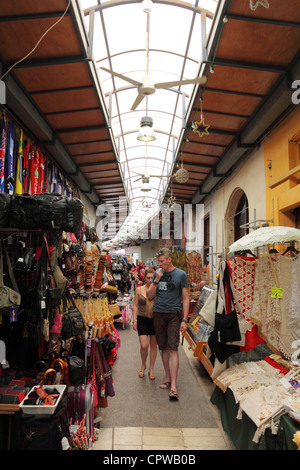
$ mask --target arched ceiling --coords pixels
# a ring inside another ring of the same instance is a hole
[[[180,204],[201,202],[232,169],[246,153],[258,146],[267,131],[295,107],[291,100],[293,82],[300,79],[299,51],[300,37],[300,12],[298,0],[269,0],[169,1],[154,0],[148,24],[142,1],[58,0],[11,0],[0,4],[0,70],[7,89],[7,107],[32,134],[61,168],[79,187],[96,207],[102,203],[115,206],[117,232],[126,218],[126,205],[145,204],[131,221],[127,219],[129,232],[137,229],[144,212],[147,216],[157,203],[168,200],[167,186],[171,186],[173,195]],[[114,70],[140,82],[148,65],[153,83],[207,76],[205,85],[174,86],[157,90],[132,111],[131,107],[137,95],[135,85],[112,75],[101,68]],[[136,140],[141,118],[151,116],[157,140],[147,146]],[[144,174],[146,155],[148,173],[159,177],[150,177],[151,192],[140,191],[142,183],[133,172]],[[184,185],[169,179],[182,164],[189,172],[189,180]],[[51,29],[32,53],[28,54],[39,39],[63,15],[61,21]],[[107,238],[112,238],[116,233],[106,233]],[[149,61],[145,60],[148,46]]]

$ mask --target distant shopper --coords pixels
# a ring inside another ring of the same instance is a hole
[[[157,354],[157,343],[153,323],[153,308],[154,300],[149,300],[147,292],[151,283],[154,271],[153,269],[148,269],[145,274],[145,284],[136,288],[134,302],[132,312],[133,310],[133,329],[138,332],[140,345],[140,351],[142,363],[141,368],[138,374],[140,378],[143,378],[146,370],[146,363],[149,353],[150,359],[149,371],[148,375],[151,380],[155,380],[154,370],[154,366]],[[150,353],[149,350],[149,345],[150,347]]]
[[[157,270],[153,276],[151,285],[148,291],[149,298],[154,299],[153,319],[157,342],[162,354],[162,359],[165,371],[165,381],[159,387],[166,389],[170,388],[169,399],[176,400],[179,398],[177,388],[177,379],[179,363],[178,349],[180,338],[180,333],[186,332],[189,307],[189,298],[187,274],[182,270],[175,267],[172,263],[172,255],[171,250],[164,248],[158,252],[157,256],[160,269]],[[183,304],[180,302],[183,298]]]

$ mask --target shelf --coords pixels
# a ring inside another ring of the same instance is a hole
[[[196,344],[189,332],[185,332],[183,335],[186,340],[191,347],[193,351],[193,355],[200,361],[207,371],[210,377],[213,371],[213,367],[209,361],[208,361],[206,356],[205,354],[205,350],[207,343],[206,341],[198,341]]]

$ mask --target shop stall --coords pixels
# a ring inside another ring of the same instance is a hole
[[[299,348],[300,342],[299,329],[300,305],[297,299],[299,292],[299,254],[300,230],[283,227],[268,227],[263,230],[259,229],[252,235],[243,238],[230,247],[231,254],[228,260],[220,262],[218,289],[212,293],[199,312],[199,317],[213,329],[207,341],[206,358],[211,367],[210,374],[216,386],[211,401],[219,408],[224,429],[237,449],[283,449],[298,448],[292,436],[300,430],[300,373]]]
[[[1,445],[3,449],[26,450],[91,449],[97,436],[96,424],[101,418],[101,408],[109,406],[108,397],[114,397],[112,369],[120,344],[119,338],[114,326],[114,316],[110,309],[112,301],[103,287],[107,253],[100,251],[83,222],[83,206],[76,188],[62,175],[57,167],[42,155],[38,143],[27,138],[23,130],[5,113],[3,120],[3,128],[7,133],[2,134],[1,161],[2,175],[0,193],[0,349],[0,423]]]

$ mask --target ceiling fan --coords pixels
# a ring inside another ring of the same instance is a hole
[[[175,86],[179,86],[193,84],[199,84],[204,85],[207,80],[207,76],[198,77],[191,79],[184,79],[175,81],[155,83],[153,84],[151,77],[149,75],[149,15],[151,10],[148,6],[147,8],[143,9],[147,16],[146,37],[146,72],[141,83],[124,75],[104,67],[100,68],[114,76],[126,81],[131,84],[137,87],[138,95],[135,100],[130,110],[135,110],[145,97],[151,95],[155,93],[157,89],[163,89],[170,88]]]
[[[145,146],[146,147],[145,160],[145,172],[143,173],[144,174],[133,171],[131,172],[139,176],[140,177],[133,181],[136,182],[140,180],[142,180],[144,186],[145,184],[147,185],[149,184],[150,178],[154,177],[159,178],[167,177],[170,175],[163,175],[165,174],[157,175],[151,175],[148,173],[147,166],[147,142]]]

